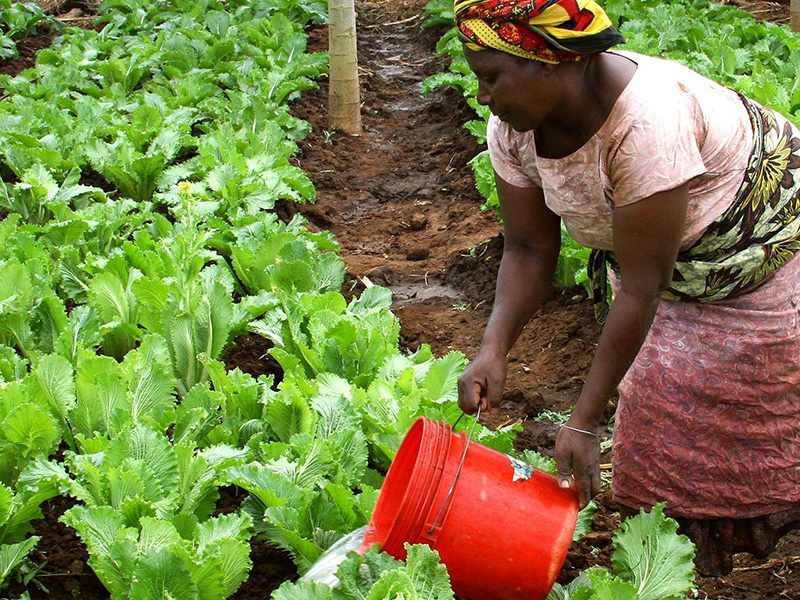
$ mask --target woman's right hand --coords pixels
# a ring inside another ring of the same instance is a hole
[[[505,355],[500,353],[482,352],[470,364],[458,380],[458,386],[459,406],[464,413],[473,414],[477,412],[478,405],[480,404],[482,412],[492,412],[500,406],[504,389],[507,373],[508,363]]]

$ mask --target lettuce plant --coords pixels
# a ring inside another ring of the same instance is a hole
[[[368,459],[367,440],[361,429],[359,416],[350,404],[343,399],[332,396],[318,395],[311,401],[294,386],[287,385],[270,399],[265,415],[271,432],[270,441],[250,445],[250,455],[253,461],[246,465],[233,467],[229,472],[232,482],[250,492],[241,508],[253,517],[255,533],[288,550],[301,571],[310,567],[330,545],[347,533],[367,523],[378,494],[365,481]]]
[[[52,351],[56,340],[66,325],[67,319],[65,306],[54,291],[57,274],[53,272],[52,262],[39,255],[32,256],[23,263],[15,257],[0,261],[0,342],[15,349],[27,360],[35,360],[40,354]]]
[[[454,597],[446,567],[440,563],[438,553],[425,545],[407,545],[407,561],[397,561],[387,554],[369,550],[362,556],[352,551],[340,565],[336,574],[340,584],[334,589],[325,584],[304,579],[285,583],[271,596],[275,600],[383,600],[389,598],[402,598],[410,600],[453,600]]]
[[[119,512],[109,506],[90,508],[76,506],[63,516],[63,521],[76,529],[90,552],[89,564],[114,598],[137,600],[155,600],[163,598],[179,598],[189,600],[223,600],[233,594],[247,577],[252,564],[249,555],[249,516],[242,514],[230,514],[212,518],[202,523],[176,525],[168,520],[143,516],[135,526],[127,526]]]
[[[85,349],[79,353],[77,366],[75,370],[75,398],[74,407],[69,414],[69,423],[81,447],[97,437],[112,438],[129,429],[133,425],[142,424],[164,432],[174,422],[176,397],[175,392],[176,383],[172,371],[167,343],[162,337],[152,334],[143,337],[139,346],[125,355],[121,364],[111,357],[98,355]]]
[[[694,584],[694,544],[685,536],[677,534],[678,522],[663,515],[665,504],[659,504],[649,512],[641,510],[639,514],[625,520],[613,537],[612,572],[600,567],[592,567],[566,586],[556,584],[546,600],[679,600],[687,597]]]
[[[39,26],[46,25],[58,30],[63,28],[57,20],[44,14],[41,6],[36,2],[17,2],[10,0],[0,0],[0,58],[5,59],[17,57],[16,41],[23,39],[33,34]]]
[[[18,477],[13,477],[11,482],[7,477],[0,485],[0,590],[10,582],[10,577],[25,564],[27,556],[40,540],[39,536],[30,535],[34,530],[32,522],[43,517],[40,507],[45,502],[59,495],[58,476],[39,468],[44,460],[43,455],[29,462],[27,460],[22,461],[25,465]],[[5,463],[5,453],[13,451],[4,444],[2,450]],[[14,432],[7,435],[12,439],[19,431],[18,422]]]
[[[90,552],[89,563],[114,598],[161,598],[167,596],[207,600],[222,600],[232,594],[246,578],[251,565],[249,557],[250,517],[242,512],[212,517],[218,499],[219,474],[239,460],[242,452],[226,447],[214,447],[198,453],[191,447],[171,443],[163,434],[141,424],[117,433],[112,440],[101,438],[84,441],[84,446],[93,450],[90,454],[67,453],[64,466],[49,463],[50,472],[58,473],[59,486],[82,503],[69,509],[62,518],[64,523],[76,529]]]
[[[270,351],[287,373],[301,369],[310,379],[322,373],[333,373],[365,388],[386,359],[398,352],[399,322],[388,309],[392,293],[386,288],[373,287],[364,291],[360,299],[349,304],[339,292],[331,292],[320,294],[308,293],[296,295],[286,295],[282,307],[285,316],[272,314],[270,320],[263,319],[250,324],[253,330],[273,341],[275,347]],[[301,260],[288,261],[284,260],[276,264],[271,274],[285,285],[291,283],[295,290],[299,272],[311,271],[309,266]],[[306,254],[307,250],[296,243],[291,243],[292,249]]]
[[[138,202],[148,202],[152,200],[158,178],[171,162],[183,151],[193,145],[190,127],[196,118],[194,109],[183,108],[164,115],[155,107],[142,105],[132,112],[130,126],[121,131],[113,142],[90,140],[86,147],[87,156],[92,166],[118,188],[122,195]]]

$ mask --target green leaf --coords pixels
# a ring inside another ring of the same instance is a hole
[[[128,597],[137,556],[135,543],[138,533],[136,529],[125,527],[122,515],[109,506],[88,508],[78,505],[68,510],[61,519],[66,525],[76,529],[90,554],[89,564],[113,597]]]
[[[291,461],[284,457],[268,465],[278,472],[282,473],[294,483],[303,489],[314,489],[333,470],[332,458],[325,440],[317,439],[307,434],[297,434],[291,438],[292,449],[298,454],[297,459]]]
[[[0,483],[0,525],[4,525],[7,521],[11,512],[14,493],[9,487]]]
[[[147,555],[154,552],[159,552],[170,549],[172,546],[177,545],[181,542],[181,538],[175,527],[169,522],[149,517],[144,517],[139,521],[140,531],[137,549],[139,555]]]
[[[294,505],[300,502],[304,495],[305,491],[293,483],[285,476],[259,463],[251,463],[246,465],[231,467],[228,471],[231,482],[248,491],[249,495],[243,503],[243,508],[248,508],[248,513],[253,518],[257,532],[263,525],[265,508],[272,506]]]
[[[663,512],[665,504],[656,505],[648,514],[641,510],[639,514],[623,521],[613,539],[615,550],[612,556],[612,565],[615,572],[624,579],[634,584],[642,600],[676,600],[684,597],[692,589],[695,575],[694,562],[695,547],[686,536],[677,534],[678,525],[676,521],[665,516]]]
[[[28,362],[23,358],[12,348],[3,344],[0,348],[0,380],[5,382],[18,381],[24,378],[28,371]]]
[[[408,573],[400,569],[384,572],[379,580],[369,591],[365,596],[365,600],[377,600],[396,599],[419,600],[422,598],[416,594],[414,583]]]
[[[100,325],[98,313],[87,305],[81,305],[74,308],[69,314],[66,325],[59,335],[55,345],[55,350],[69,360],[73,365],[77,364],[79,350],[83,348],[94,348],[100,343],[101,339],[99,332]]]
[[[288,581],[283,583],[272,595],[272,600],[332,600],[332,589],[327,585],[306,580],[301,579],[296,582]]]
[[[233,421],[235,416],[231,415],[224,420],[224,408],[229,398],[223,393],[210,390],[208,383],[196,385],[181,400],[176,411],[176,419],[173,431],[173,442],[177,444],[182,443],[191,443],[197,445],[203,445],[204,439],[213,428]],[[235,402],[235,398],[230,398],[231,402]]]
[[[573,533],[573,541],[579,540],[586,535],[591,532],[592,520],[597,507],[596,503],[592,500],[584,508],[579,511],[575,529]]]
[[[37,536],[33,536],[23,541],[13,544],[3,544],[0,548],[0,589],[6,583],[10,575],[13,571],[25,558],[41,538]]]
[[[585,570],[567,585],[555,584],[546,598],[546,600],[573,600],[573,597],[579,588],[584,588],[583,592],[585,595],[585,588],[591,588],[592,581]]]
[[[556,465],[554,459],[543,455],[533,450],[528,449],[519,454],[520,459],[534,467],[554,475],[556,474]]]
[[[28,350],[32,335],[30,311],[33,299],[33,287],[30,276],[22,265],[15,258],[0,264],[0,318],[0,339],[9,345],[18,347],[24,354]]]
[[[202,553],[206,551],[206,548],[222,540],[228,539],[232,539],[236,540],[241,539],[246,535],[252,523],[252,519],[248,515],[241,513],[232,513],[230,514],[224,514],[208,520],[200,525],[195,536],[198,552]]]
[[[408,572],[415,586],[420,600],[453,600],[454,597],[447,568],[440,561],[440,557],[438,552],[423,544],[412,545],[406,544],[407,556],[406,563]]]
[[[172,551],[161,550],[141,557],[135,568],[129,575],[132,580],[130,588],[130,600],[194,600],[199,598],[199,593],[184,560]]]
[[[299,394],[288,394],[270,403],[266,410],[266,418],[279,440],[287,442],[297,433],[312,433],[314,424],[314,417],[306,399]]]
[[[582,600],[586,599],[597,600],[641,600],[641,596],[637,592],[636,587],[629,582],[617,575],[613,575],[605,569],[598,567],[592,567],[583,574],[588,577],[591,582],[590,588],[582,587],[577,587],[569,598],[572,600]],[[682,598],[686,598],[685,594]]]
[[[69,439],[73,447],[71,430],[67,422],[68,413],[76,406],[76,389],[72,364],[62,356],[53,354],[43,357],[33,371],[33,379],[31,383],[31,393],[37,395],[45,400],[51,414],[57,419],[61,426],[61,434]]]
[[[19,483],[17,492],[14,496],[10,510],[6,520],[0,529],[0,543],[16,543],[33,531],[32,521],[43,517],[40,507],[42,503],[58,495],[58,483],[49,475],[28,484]],[[32,475],[36,473],[36,469],[31,469],[29,464],[20,476],[20,482],[25,478],[27,473]]]
[[[389,309],[392,303],[392,293],[390,289],[384,287],[373,285],[365,289],[359,297],[351,302],[349,306],[349,311],[354,314],[371,309]]]
[[[31,403],[25,403],[14,407],[6,416],[3,422],[3,432],[11,443],[15,445],[18,453],[17,459],[21,464],[23,458],[28,459],[38,456],[47,456],[55,451],[62,437],[56,421],[39,407]]]
[[[428,371],[425,381],[425,387],[430,394],[430,399],[438,403],[457,400],[457,380],[466,365],[467,360],[464,354],[456,351],[452,351],[433,363]]]
[[[110,437],[123,428],[129,428],[131,408],[131,401],[122,367],[111,357],[87,353],[80,354],[76,377],[77,403],[71,415],[71,424],[75,432],[87,438],[93,437],[95,433]]]
[[[249,535],[246,528],[238,534],[236,540],[232,537],[218,540],[207,546],[200,559],[201,567],[196,573],[196,579],[200,593],[201,600],[223,600],[234,594],[241,584],[247,579],[252,566],[252,562],[249,557],[250,550]],[[213,579],[217,589],[213,590],[207,582]],[[201,577],[201,571],[206,571],[207,577]]]
[[[140,462],[151,470],[164,494],[174,491],[178,478],[177,456],[168,438],[163,434],[138,423],[133,429],[125,433],[121,433],[112,439],[104,456],[103,467],[108,468],[122,466],[133,468],[132,461]],[[153,490],[146,489],[147,496],[153,496]]]
[[[340,582],[339,589],[335,595],[337,599],[364,598],[369,591],[380,579],[382,573],[389,571],[403,568],[404,563],[383,552],[379,552],[373,549],[366,552],[362,555],[355,552],[348,553],[347,557],[339,566],[336,575]]]
[[[119,260],[110,262],[107,270],[96,275],[89,284],[88,304],[97,311],[101,320],[101,330],[104,334],[103,347],[106,354],[112,356],[119,361],[134,347],[137,334],[137,306],[136,299],[129,286],[141,275],[138,271],[130,269],[129,264],[120,264],[121,256]],[[123,274],[119,271],[129,271]]]
[[[148,335],[143,339],[140,347],[126,355],[123,367],[128,379],[130,402],[130,415],[133,422],[153,423],[165,428],[171,423],[175,400],[174,393],[175,380],[171,372],[165,340],[158,335]]]

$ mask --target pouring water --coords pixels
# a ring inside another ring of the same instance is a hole
[[[362,544],[367,527],[366,525],[345,535],[327,549],[302,577],[315,582],[325,584],[332,588],[338,585],[339,581],[336,575],[339,565],[346,557],[349,552],[358,550]]]

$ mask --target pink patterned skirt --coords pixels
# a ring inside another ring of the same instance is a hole
[[[612,493],[621,505],[635,509],[666,501],[668,514],[693,519],[733,518],[746,519],[794,509],[800,505],[800,253],[754,291],[716,303],[687,303],[662,300],[646,341],[619,388],[619,400],[614,429]]]

